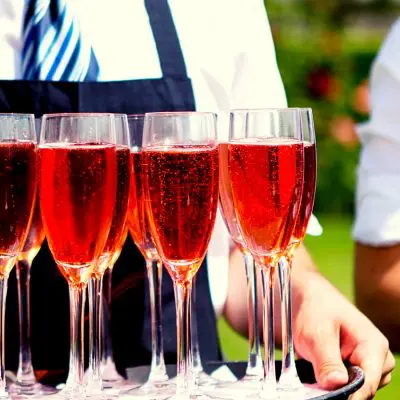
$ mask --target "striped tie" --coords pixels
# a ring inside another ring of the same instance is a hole
[[[67,0],[30,0],[25,17],[23,31],[22,68],[22,77],[26,80],[76,81],[97,81],[99,74],[99,66],[92,48],[81,33],[78,20],[72,16],[67,6]]]

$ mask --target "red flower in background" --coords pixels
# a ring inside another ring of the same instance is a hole
[[[369,114],[370,110],[370,104],[369,91],[368,82],[364,81],[357,86],[354,91],[353,98],[353,109],[361,114],[365,114],[365,115]]]
[[[328,67],[323,66],[319,66],[314,68],[308,75],[306,85],[309,96],[315,99],[325,99],[330,101],[334,101],[340,96],[341,90],[341,86],[338,80],[332,73]]]
[[[345,116],[337,117],[331,121],[330,132],[333,137],[340,143],[345,147],[350,148],[355,147],[358,143],[358,137],[356,133],[355,122],[351,117]]]

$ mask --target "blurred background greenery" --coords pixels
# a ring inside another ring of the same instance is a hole
[[[267,2],[267,8],[275,43],[279,68],[284,82],[290,106],[309,106],[313,108],[318,141],[318,183],[315,212],[352,214],[354,205],[355,169],[357,163],[359,147],[354,124],[364,121],[369,114],[368,77],[372,62],[390,26],[400,12],[400,1],[346,0],[272,0]]]
[[[353,247],[351,237],[351,227],[354,205],[355,173],[358,159],[359,145],[356,133],[356,124],[367,119],[369,112],[368,77],[371,65],[387,32],[400,11],[400,0],[267,0],[266,5],[275,43],[278,63],[286,90],[290,106],[309,106],[313,108],[318,143],[318,178],[316,202],[314,210],[324,226],[324,235],[318,238],[307,238],[306,243],[322,272],[349,298],[353,298],[352,276],[353,272]],[[224,352],[229,360],[244,360],[247,355],[247,341],[231,331],[224,320],[220,320],[219,324]],[[391,385],[379,392],[376,398],[380,400],[400,399],[400,375],[396,371]]]

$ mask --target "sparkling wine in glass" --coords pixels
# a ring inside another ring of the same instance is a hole
[[[115,128],[117,172],[117,187],[114,212],[110,230],[105,244],[88,284],[89,302],[89,368],[87,393],[93,395],[101,393],[103,388],[101,365],[101,328],[103,281],[103,276],[106,270],[110,268],[112,261],[115,261],[115,255],[120,253],[126,237],[124,234],[127,215],[131,172],[130,142],[127,117],[125,114],[114,114]]]
[[[192,282],[205,257],[215,220],[218,203],[218,150],[216,142],[216,117],[213,113],[180,112],[146,114],[145,120],[142,153],[143,159],[144,200],[151,233],[158,252],[174,283],[177,317],[177,367],[176,398],[188,397],[192,391],[191,378],[192,362],[190,340],[190,298]]]
[[[267,110],[251,110],[235,111],[231,113],[230,141],[228,145],[228,168],[232,191],[233,202],[237,219],[244,242],[257,264],[262,270],[263,284],[265,362],[264,363],[264,379],[261,397],[277,398],[274,349],[273,304],[273,290],[275,270],[281,256],[290,243],[300,204],[303,183],[304,149],[298,109],[281,109]]]
[[[130,208],[128,224],[131,235],[136,245],[142,254],[145,260],[149,287],[150,301],[152,341],[152,357],[149,376],[145,385],[140,388],[140,392],[159,393],[169,384],[163,352],[162,315],[162,263],[154,244],[150,231],[145,210],[143,176],[142,178],[143,158],[143,153],[141,152],[143,137],[144,115],[129,115],[128,119],[131,141],[132,173],[132,181],[130,199]]]
[[[296,251],[303,241],[312,212],[314,202],[316,183],[316,147],[315,134],[312,111],[310,108],[299,109],[301,120],[301,127],[303,132],[304,148],[304,183],[299,213],[297,218],[290,245],[283,254],[279,264],[279,277],[281,293],[282,335],[282,369],[279,381],[280,388],[286,391],[291,391],[302,388],[303,386],[298,376],[296,367],[292,331],[291,280],[291,271],[292,261]]]
[[[71,340],[69,377],[65,388],[61,394],[69,398],[80,398],[85,395],[84,374],[84,305],[87,284],[92,275],[106,244],[114,214],[117,188],[117,168],[115,122],[113,114],[51,114],[43,116],[40,140],[40,204],[43,224],[50,249],[60,271],[68,282],[70,298],[70,336]]]
[[[0,114],[0,242],[0,353],[0,397],[8,397],[6,387],[4,357],[5,307],[6,302],[7,286],[9,274],[23,249],[30,226],[34,209],[37,186],[37,144],[33,115],[15,114]]]

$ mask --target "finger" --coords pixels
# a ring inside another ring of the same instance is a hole
[[[302,353],[307,355],[307,359],[313,364],[315,375],[318,383],[327,390],[331,390],[344,385],[348,382],[348,373],[342,361],[340,347],[340,343],[339,328],[332,324],[325,324],[324,326],[320,326],[311,331],[303,332],[299,336],[299,340]]]
[[[360,390],[355,393],[356,394],[351,395],[349,399],[352,400],[369,400],[373,399],[374,396],[370,396],[369,394],[366,398],[366,395],[361,392],[361,390]]]
[[[365,400],[373,397],[365,397],[366,394],[360,391],[361,392],[357,392],[348,399],[353,400]],[[379,388],[382,388],[390,383],[392,376],[392,375],[393,374],[389,373],[382,378],[380,384],[379,383]]]
[[[356,400],[367,399],[373,398],[379,386],[383,375],[385,375],[384,369],[389,353],[387,341],[380,338],[378,340],[370,340],[362,342],[358,345],[349,360],[351,364],[360,366],[360,368],[364,371],[365,377],[365,382],[361,389],[354,395]],[[388,361],[388,366],[390,366],[390,358]]]
[[[383,374],[386,374],[391,372],[394,370],[396,363],[395,357],[393,355],[391,351],[388,351],[388,352],[384,365],[383,370]]]
[[[392,353],[389,351],[388,353],[384,364],[382,376],[378,388],[381,388],[389,384],[391,380],[392,376],[392,371],[394,370],[396,362],[394,357]]]
[[[387,374],[383,377],[382,378],[379,385],[379,388],[383,388],[384,387],[390,383],[392,378],[392,374],[390,373]]]

